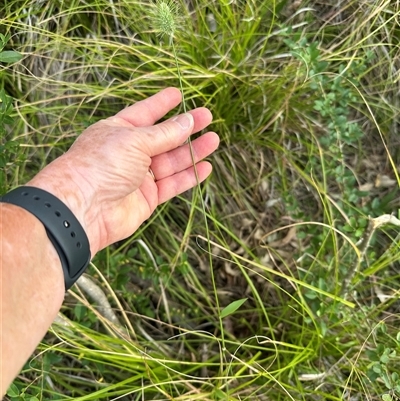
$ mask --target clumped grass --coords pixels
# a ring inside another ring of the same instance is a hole
[[[89,273],[113,306],[119,324],[111,324],[78,287],[69,293],[57,322],[8,392],[8,399],[149,400],[396,400],[400,395],[400,343],[398,314],[399,272],[398,217],[399,199],[399,25],[400,9],[399,2],[350,0],[340,2],[255,0],[230,2],[219,0],[177,2],[181,16],[179,34],[175,35],[176,61],[167,37],[161,45],[150,17],[153,4],[147,1],[57,1],[9,0],[0,10],[2,30],[12,35],[7,47],[23,54],[22,62],[2,66],[0,80],[6,94],[15,98],[13,118],[5,139],[20,142],[19,164],[7,164],[7,187],[21,184],[65,150],[86,126],[167,86],[179,86],[178,61],[187,108],[207,105],[215,115],[212,128],[222,136],[221,148],[212,158],[214,173],[200,191],[206,207],[189,193],[162,206],[131,238],[97,254]],[[221,318],[221,311],[230,304],[233,312]],[[247,300],[235,311],[233,301]]]

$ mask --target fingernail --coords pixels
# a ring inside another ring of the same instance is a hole
[[[193,118],[191,114],[190,113],[187,113],[183,114],[173,118],[172,121],[174,121],[178,123],[181,127],[181,128],[186,130],[191,126],[193,122]]]

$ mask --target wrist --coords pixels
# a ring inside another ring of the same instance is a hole
[[[44,190],[52,194],[64,203],[74,215],[83,228],[89,240],[91,255],[93,256],[99,249],[99,237],[98,235],[96,213],[94,209],[94,196],[92,192],[92,188],[83,182],[83,179],[71,164],[67,157],[63,155],[51,163],[42,170],[31,180],[25,185],[36,187]]]

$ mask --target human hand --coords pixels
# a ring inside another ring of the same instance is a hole
[[[158,205],[195,186],[197,182],[188,144],[182,145],[190,135],[200,131],[210,124],[212,117],[210,112],[204,108],[196,109],[158,124],[154,124],[180,103],[181,99],[180,91],[174,88],[168,88],[145,100],[139,102],[121,111],[114,116],[96,123],[84,131],[66,153],[45,168],[27,184],[47,190],[66,203],[84,227],[89,239],[92,255],[108,245],[131,235],[152,213]],[[201,160],[209,155],[218,147],[219,141],[217,134],[208,132],[192,142],[193,149],[199,181],[203,181],[212,171],[210,163]],[[150,167],[154,173],[156,182],[148,172]]]

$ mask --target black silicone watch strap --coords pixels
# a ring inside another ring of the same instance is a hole
[[[45,227],[48,236],[58,253],[60,258],[64,274],[65,285],[66,291],[70,288],[85,270],[91,259],[89,242],[86,234],[80,223],[66,205],[55,196],[41,189],[35,187],[24,186],[15,189],[0,197],[0,202],[4,202],[16,205],[25,209],[37,217]]]

